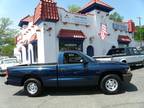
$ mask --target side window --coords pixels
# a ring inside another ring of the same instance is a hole
[[[113,49],[108,52],[107,55],[126,55],[125,51],[122,47],[122,49]]]
[[[67,53],[65,54],[64,55],[64,64],[71,64],[82,63],[83,62],[83,58],[79,55],[74,53]]]
[[[133,48],[133,53],[136,55],[140,54],[136,48]]]
[[[128,51],[129,51],[129,55],[133,55],[134,53],[132,48],[129,48]]]

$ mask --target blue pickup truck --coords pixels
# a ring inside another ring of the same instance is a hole
[[[56,63],[39,64],[21,65],[7,68],[7,76],[8,74],[7,81],[4,83],[6,84],[18,86],[24,86],[24,89],[27,94],[32,97],[37,96],[38,96],[42,93],[43,87],[70,87],[93,86],[97,86],[101,89],[103,93],[108,94],[113,94],[118,93],[121,89],[122,82],[130,82],[132,75],[131,73],[128,65],[124,63],[116,62],[107,62],[97,61],[94,59],[78,51],[67,51],[63,52],[60,52],[58,58],[58,62]]]

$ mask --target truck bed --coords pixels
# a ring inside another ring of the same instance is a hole
[[[17,66],[39,66],[44,65],[42,66],[49,65],[57,65],[59,63],[37,63],[33,64],[22,64]]]

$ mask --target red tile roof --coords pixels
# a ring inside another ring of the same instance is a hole
[[[26,23],[27,25],[29,22],[33,22],[33,16],[27,15],[27,16],[20,20],[19,25],[20,26],[21,26]]]
[[[36,23],[40,20],[46,20],[55,22],[59,20],[58,10],[55,2],[52,1],[54,0],[41,0],[41,1],[35,9],[34,18],[34,23]]]
[[[52,21],[55,22],[59,20],[58,10],[55,2],[53,1],[55,0],[40,0],[40,2],[35,9],[34,16],[31,16],[29,15],[20,20],[19,26],[20,26],[22,27],[25,23],[26,25],[30,22],[34,22],[34,24],[36,23],[40,20],[48,21]]]
[[[87,8],[91,7],[92,5],[97,4],[110,9],[111,10],[114,8],[100,0],[92,0],[84,6],[80,11],[80,12],[86,9]]]
[[[128,30],[130,33],[135,32],[136,32],[136,30],[135,23],[131,20],[130,20],[126,23],[128,23]]]
[[[73,30],[61,29],[58,35],[59,38],[76,38],[85,39],[86,38],[82,31],[78,30]]]
[[[27,15],[29,16],[27,16],[22,19],[21,20],[21,21],[28,22],[32,22],[33,20],[33,16]]]

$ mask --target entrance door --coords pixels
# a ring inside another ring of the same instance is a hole
[[[94,48],[92,46],[88,46],[87,49],[87,55],[92,56],[90,57],[94,56]]]

